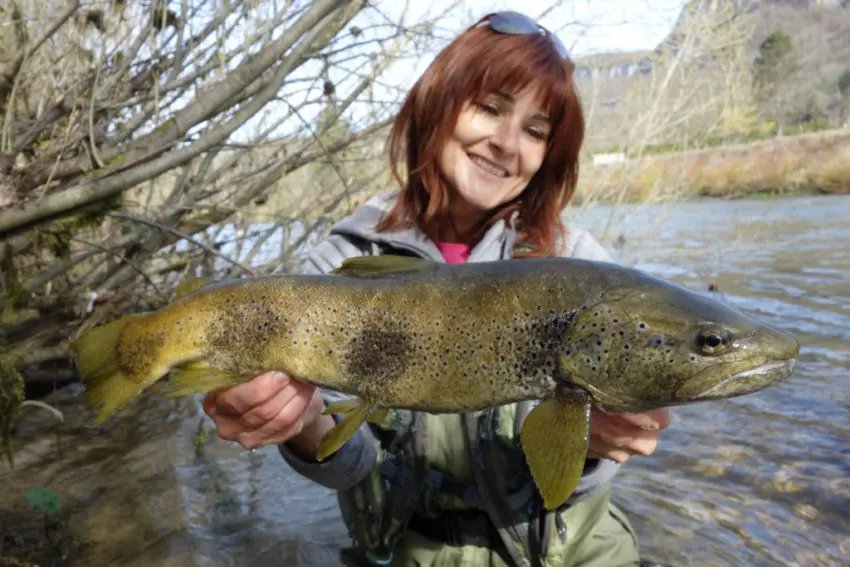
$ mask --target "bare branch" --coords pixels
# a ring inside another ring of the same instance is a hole
[[[169,233],[187,241],[203,249],[207,252],[241,269],[249,275],[257,275],[254,271],[238,262],[220,253],[213,248],[184,233],[156,222],[145,219],[124,213],[113,212],[109,214],[111,216],[147,225]]]

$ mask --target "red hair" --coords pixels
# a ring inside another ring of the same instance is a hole
[[[519,196],[493,211],[480,228],[481,232],[494,223],[518,213],[519,242],[532,249],[523,256],[544,256],[553,252],[557,240],[566,233],[560,215],[574,193],[578,178],[578,157],[584,134],[584,121],[580,99],[573,81],[574,63],[562,58],[546,36],[539,34],[516,35],[502,34],[485,27],[471,27],[458,37],[440,53],[410,91],[393,125],[389,139],[389,154],[393,176],[402,188],[392,209],[385,214],[377,226],[379,232],[415,226],[436,241],[438,217],[447,217],[450,193],[438,166],[440,152],[452,133],[465,104],[498,91],[516,93],[530,87],[536,92],[538,103],[548,114],[552,126],[543,163],[529,184]]]

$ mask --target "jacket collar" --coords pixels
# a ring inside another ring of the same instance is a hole
[[[443,257],[433,241],[415,227],[389,232],[377,232],[376,227],[382,215],[391,208],[397,193],[391,193],[373,198],[331,228],[331,233],[358,238],[411,252],[423,258],[435,261],[444,261]],[[513,214],[509,222],[501,221],[488,228],[481,240],[471,250],[469,262],[507,259],[511,257],[516,234],[515,225],[517,215]]]

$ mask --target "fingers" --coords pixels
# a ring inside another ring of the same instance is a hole
[[[623,449],[628,451],[632,454],[638,454],[646,456],[650,454],[655,450],[657,443],[658,433],[653,431],[635,430],[623,430],[609,429],[611,430],[598,431],[593,435],[599,442],[609,446]]]
[[[619,463],[624,462],[634,455],[649,456],[657,449],[659,432],[669,425],[671,417],[669,409],[663,409],[631,414],[619,414],[609,413],[594,407],[591,414],[591,432],[589,442],[589,454],[607,458]]]
[[[632,454],[623,449],[605,443],[597,440],[596,443],[592,444],[593,448],[588,450],[588,458],[606,458],[621,464],[627,461],[632,455]]]
[[[279,418],[286,406],[296,398],[304,388],[296,386],[294,382],[287,387],[282,389],[266,401],[249,409],[238,416],[239,422],[247,429],[257,429]]]
[[[216,395],[212,407],[217,414],[239,416],[274,397],[290,383],[290,378],[282,373],[273,371],[261,374],[247,382],[224,389],[215,391]]]
[[[320,415],[324,405],[319,391],[315,388],[306,384],[293,382],[295,391],[287,403],[283,404],[277,414],[257,428],[251,429],[243,429],[236,434],[234,440],[247,449],[253,449],[265,444],[282,443],[300,434],[306,426],[314,421]],[[315,403],[314,399],[318,400],[319,404]]]
[[[661,408],[639,413],[626,413],[610,414],[645,430],[659,431],[668,427],[671,421],[672,414],[669,408]]]
[[[657,449],[657,437],[641,438],[631,439],[627,441],[619,440],[615,442],[609,442],[603,438],[592,436],[589,441],[588,448],[588,454],[611,459],[619,463],[625,462],[632,456],[638,455],[643,456],[649,456]]]
[[[266,372],[245,383],[211,392],[204,399],[204,411],[215,421],[217,434],[223,439],[240,443],[244,448],[252,449],[265,444],[285,441],[299,434],[305,426],[316,420],[324,406],[322,396],[316,387],[290,378],[280,372]]]
[[[249,434],[239,439],[240,444],[249,449],[262,445],[271,444],[281,444],[301,434],[307,426],[315,422],[321,415],[325,405],[321,392],[317,389],[298,419],[293,423],[284,429],[278,430],[274,428],[270,428],[266,431],[258,430]]]

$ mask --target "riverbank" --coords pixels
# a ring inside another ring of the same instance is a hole
[[[804,194],[850,194],[850,128],[780,138],[740,145],[719,147],[676,153],[651,155],[614,164],[588,165],[582,168],[576,201],[591,199],[606,202],[648,203],[671,200],[686,200],[699,197],[736,198],[755,196],[785,196]]]

